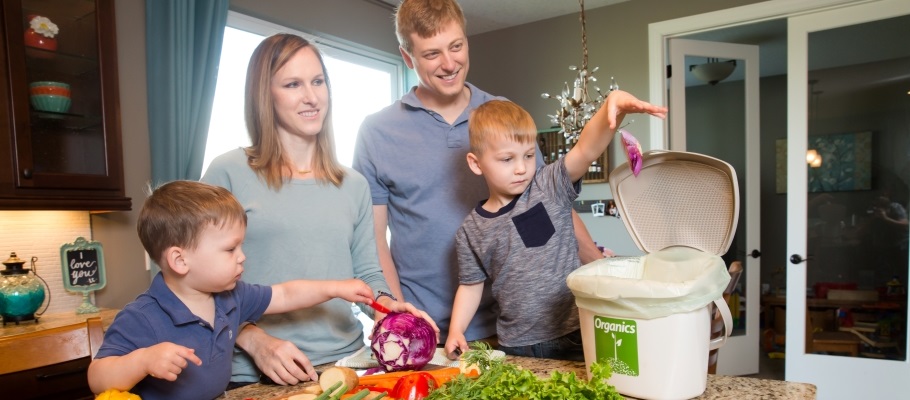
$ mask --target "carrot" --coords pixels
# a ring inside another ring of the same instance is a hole
[[[381,374],[369,375],[360,377],[359,384],[365,386],[374,386],[392,388],[399,378],[417,372],[424,372],[430,374],[435,379],[437,384],[441,385],[453,379],[461,373],[460,369],[456,367],[447,367],[439,369],[426,371],[404,371],[392,372]],[[477,373],[470,373],[466,376],[472,377],[476,377]]]

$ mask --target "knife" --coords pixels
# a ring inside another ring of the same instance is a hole
[[[373,301],[368,305],[378,312],[388,314],[392,312],[392,311],[376,301]]]

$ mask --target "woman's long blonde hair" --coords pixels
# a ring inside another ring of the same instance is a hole
[[[329,105],[321,131],[317,136],[313,165],[314,173],[322,182],[340,186],[345,176],[345,170],[337,160],[335,153],[334,134],[332,124],[331,85],[322,55],[314,45],[305,39],[296,35],[283,33],[271,36],[263,40],[254,51],[248,66],[246,81],[245,102],[245,120],[252,145],[245,149],[249,165],[268,186],[277,191],[292,178],[294,172],[285,156],[278,134],[276,113],[271,90],[271,82],[276,72],[286,64],[288,60],[300,50],[309,47],[313,50],[320,62],[329,94]]]

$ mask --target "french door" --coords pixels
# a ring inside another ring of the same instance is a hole
[[[910,17],[910,0],[881,0],[793,17],[788,20],[787,142],[786,146],[787,254],[786,380],[817,384],[819,399],[860,398],[901,398],[910,393],[910,364],[907,360],[907,302],[904,288],[888,283],[906,284],[908,274],[907,219],[910,142],[908,138],[910,107],[910,52],[906,52]],[[845,352],[819,347],[815,333],[820,330],[854,334],[862,340]],[[825,279],[855,285],[850,293],[870,296],[855,302],[813,289]],[[838,65],[818,68],[827,49],[835,49]],[[878,49],[892,49],[905,54],[893,56]]]
[[[734,320],[733,334],[718,353],[717,373],[727,375],[744,375],[758,373],[759,300],[760,258],[751,256],[758,253],[760,244],[759,87],[759,50],[758,46],[679,39],[669,39],[669,62],[672,73],[669,79],[670,96],[669,133],[670,149],[706,154],[730,163],[736,171],[740,190],[740,213],[738,227],[729,251],[725,256],[726,262],[739,261],[744,264],[744,273],[732,295],[730,305]],[[733,79],[714,83],[700,82],[693,78],[692,66],[700,66],[709,62],[734,65]]]

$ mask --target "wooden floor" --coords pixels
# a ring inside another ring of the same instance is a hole
[[[747,377],[754,378],[778,380],[785,380],[785,359],[781,358],[773,359],[769,357],[764,351],[761,351],[759,357],[759,373],[751,375],[747,375]]]

